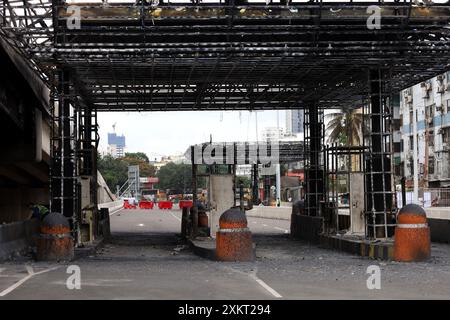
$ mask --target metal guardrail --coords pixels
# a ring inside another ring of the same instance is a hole
[[[426,208],[433,207],[450,207],[450,188],[423,188],[419,190],[419,203],[422,207]],[[413,192],[409,190],[406,194],[406,204],[413,203]],[[397,192],[397,203],[400,208],[404,205],[403,204],[401,192]]]

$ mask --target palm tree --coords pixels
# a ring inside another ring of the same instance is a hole
[[[362,145],[363,133],[363,115],[360,109],[354,109],[350,110],[346,109],[339,112],[331,113],[324,116],[328,123],[326,127],[327,143],[330,144],[337,143],[341,145],[348,146],[358,146]]]

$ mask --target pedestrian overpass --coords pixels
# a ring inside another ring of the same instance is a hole
[[[3,0],[0,4],[0,36],[14,48],[51,90],[52,139],[51,150],[51,210],[62,213],[70,219],[76,236],[80,215],[77,205],[80,196],[76,181],[81,175],[96,181],[97,113],[112,111],[261,110],[305,109],[305,141],[309,145],[306,164],[306,215],[316,215],[327,188],[323,183],[323,110],[329,108],[354,108],[364,106],[365,119],[371,130],[365,136],[364,166],[365,210],[368,237],[385,238],[392,234],[396,210],[391,180],[392,140],[391,124],[393,95],[402,89],[425,80],[449,69],[449,38],[450,6],[438,3],[416,4],[412,1],[270,1],[230,0],[192,1],[92,2],[33,0]],[[96,195],[92,193],[91,202],[97,203]]]

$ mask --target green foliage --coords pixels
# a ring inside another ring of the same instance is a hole
[[[99,170],[104,178],[108,186],[112,192],[115,192],[117,185],[121,186],[127,181],[128,177],[128,166],[133,165],[139,165],[140,172],[140,176],[145,177],[151,176],[155,176],[156,171],[154,166],[148,163],[148,158],[146,154],[142,152],[138,152],[134,153],[126,153],[124,158],[114,158],[109,155],[102,157],[99,154],[97,158],[98,162],[97,165]]]
[[[362,144],[363,126],[363,116],[359,109],[353,110],[346,110],[339,112],[328,114],[325,116],[328,122],[326,129],[326,133],[328,137],[327,141],[329,144],[336,143],[340,145],[351,146],[357,146]],[[368,129],[364,129],[365,131]]]
[[[111,191],[115,193],[117,185],[121,186],[128,180],[127,173],[127,163],[118,159],[114,158],[107,154],[106,156],[98,158],[98,163],[97,165],[98,169],[102,175]]]
[[[149,159],[147,155],[145,153],[141,152],[136,152],[134,153],[125,153],[125,158],[134,159],[139,160],[146,163],[149,163]]]
[[[159,182],[156,187],[162,190],[168,190],[166,189],[174,190],[182,192],[192,192],[192,166],[189,164],[177,164],[170,162],[162,167],[161,167],[156,176],[159,178]],[[203,177],[198,177],[197,182],[197,188],[206,188],[206,179]]]
[[[138,153],[125,153],[125,157],[121,158],[120,160],[128,164],[129,165],[139,165],[140,175],[142,177],[146,177],[155,176],[156,172],[156,168],[148,163],[149,162],[148,158],[145,153],[140,152],[136,152]]]
[[[245,176],[238,176],[236,177],[238,186],[239,186],[241,182],[243,183],[243,187],[246,188],[251,188],[251,179],[249,177]]]
[[[157,176],[159,178],[159,182],[157,186],[160,189],[167,190],[165,189],[180,190],[192,190],[192,172],[191,165],[185,164],[177,164],[170,162],[164,166],[158,171]]]

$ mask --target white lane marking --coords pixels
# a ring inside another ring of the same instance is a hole
[[[253,224],[257,224],[257,222],[253,221],[252,222]]]
[[[123,208],[121,208],[117,210],[112,212],[113,213],[108,214],[111,216],[125,209]]]
[[[41,274],[55,270],[61,267],[59,266],[58,266],[51,268],[46,269],[35,273],[32,267],[28,265],[24,267],[27,269],[28,275],[23,278],[11,286],[1,292],[0,293],[0,297],[1,297],[5,296],[19,287],[24,283],[33,277],[33,276]]]
[[[272,288],[266,283],[257,276],[257,267],[249,273],[229,267],[225,266],[222,265],[221,268],[227,270],[243,275],[248,276],[252,279],[254,280],[267,291],[275,297],[278,298],[282,298],[282,294],[281,296],[277,291]]]
[[[171,215],[175,218],[181,222],[181,218],[180,218],[173,214],[173,212],[170,212]]]
[[[271,294],[275,297],[278,298],[282,298],[282,297],[277,291],[272,288],[266,283],[262,280],[257,277],[256,274],[251,274],[250,276],[260,285]]]
[[[280,228],[278,227],[274,227],[274,229],[282,231],[285,233],[289,233],[290,232],[286,229]]]
[[[267,224],[261,224],[265,227],[267,227]]]
[[[142,224],[138,224],[139,227],[143,227],[145,225],[141,223]]]

